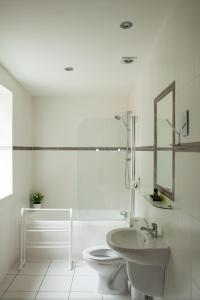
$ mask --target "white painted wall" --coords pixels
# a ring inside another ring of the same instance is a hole
[[[18,258],[19,252],[19,226],[20,208],[28,205],[31,187],[31,158],[32,156],[31,151],[13,151],[13,194],[10,196],[0,200],[0,278],[4,276],[11,266],[15,263]],[[27,92],[23,88],[10,74],[1,67],[0,68],[0,84],[10,90],[13,94],[13,145],[30,145],[32,141],[31,136],[32,127],[31,124],[32,120],[31,105],[31,98]]]
[[[87,209],[128,209],[129,205],[129,196],[124,187],[124,167],[125,153],[120,152],[68,151],[52,151],[33,151],[33,190],[42,192],[45,196],[44,206],[49,207],[58,207],[67,208],[69,207]],[[126,133],[125,128],[122,123],[114,119],[114,115],[123,113],[128,110],[128,98],[114,97],[69,98],[69,97],[60,98],[52,97],[36,97],[33,101],[33,145],[36,146],[98,146],[124,146]]]
[[[143,70],[138,81],[137,90],[134,94],[131,100],[131,106],[136,110],[139,117],[137,133],[137,144],[141,146],[149,145],[153,145],[153,125],[154,115],[153,110],[154,104],[153,99],[174,80],[176,80],[176,120],[178,125],[183,111],[189,108],[190,114],[190,135],[185,138],[181,138],[181,142],[191,142],[200,141],[200,124],[199,120],[200,104],[200,37],[199,33],[200,23],[200,0],[181,0],[174,3],[173,14],[166,19],[155,41],[149,56],[143,64]],[[176,153],[176,161],[175,206],[174,210],[167,211],[154,208],[143,199],[142,195],[146,193],[151,193],[153,188],[153,152],[139,152],[137,155],[137,174],[141,179],[141,185],[140,192],[137,193],[137,214],[146,217],[151,220],[162,224],[164,230],[164,234],[168,241],[171,248],[170,262],[166,274],[166,282],[164,300],[195,300],[200,299],[200,178],[199,174],[200,168],[200,153]]]

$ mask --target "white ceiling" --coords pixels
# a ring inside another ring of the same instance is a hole
[[[139,69],[140,64],[152,43],[155,36],[169,9],[171,0],[160,0],[0,0],[0,62],[33,96],[70,95],[68,96],[109,95],[128,96],[133,88]],[[138,62],[131,65],[125,65],[120,63],[121,56],[138,56]],[[129,30],[122,30],[119,26],[123,20],[131,20],[135,26]],[[72,66],[76,69],[72,72],[64,71],[65,66]]]

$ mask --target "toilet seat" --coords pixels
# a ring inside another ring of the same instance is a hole
[[[123,261],[124,260],[120,257],[119,257],[117,253],[116,253],[106,245],[102,246],[100,246],[92,247],[88,248],[83,251],[83,255],[84,259],[104,263],[106,264],[107,263]]]
[[[91,247],[86,249],[82,252],[83,257],[86,262],[91,268],[97,272],[98,276],[98,285],[97,290],[100,294],[117,295],[124,295],[128,293],[128,280],[126,267],[125,260],[122,258],[113,250],[107,245]]]

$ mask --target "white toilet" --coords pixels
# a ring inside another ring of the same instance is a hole
[[[117,253],[116,253],[106,245],[104,246],[99,246],[88,248],[83,251],[83,257],[90,267],[97,271],[99,276],[98,292],[102,294],[114,295],[127,294],[128,292],[128,280],[126,268],[125,260],[119,257]]]

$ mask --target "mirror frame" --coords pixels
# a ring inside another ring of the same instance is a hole
[[[154,188],[157,188],[159,192],[160,192],[169,198],[169,199],[174,200],[175,184],[175,133],[173,129],[172,138],[172,147],[158,147],[157,144],[157,105],[159,101],[163,100],[163,98],[172,92],[172,123],[175,129],[176,126],[175,121],[175,81],[173,81],[170,85],[157,96],[154,100]],[[157,183],[157,152],[158,150],[163,151],[172,151],[172,190],[170,190],[162,186]]]

